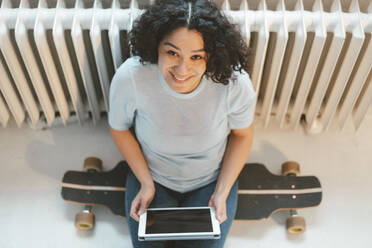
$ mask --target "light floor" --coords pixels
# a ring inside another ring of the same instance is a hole
[[[62,201],[60,194],[62,176],[66,170],[80,170],[85,156],[98,156],[104,161],[105,169],[110,169],[122,158],[111,140],[105,119],[97,127],[92,127],[89,123],[81,127],[73,123],[66,128],[59,126],[43,131],[33,130],[27,127],[19,129],[15,127],[0,129],[0,248],[36,247],[41,248],[76,247],[80,248],[109,247],[131,247],[126,220],[111,214],[110,210],[103,207],[95,208],[96,218],[96,228],[89,232],[77,231],[73,224],[75,214],[83,207]],[[294,160],[300,162],[303,175],[316,175],[320,179],[323,189],[323,201],[319,207],[298,211],[307,219],[307,232],[300,236],[291,236],[286,234],[284,224],[289,213],[277,212],[268,221],[254,222],[234,222],[225,247],[279,247],[334,247],[357,248],[372,247],[372,108],[369,112],[359,131],[355,133],[350,124],[343,133],[332,130],[320,135],[308,135],[301,129],[297,131],[284,131],[274,128],[264,130],[256,129],[254,145],[248,162],[263,162],[273,173],[279,173],[281,163],[288,160]]]

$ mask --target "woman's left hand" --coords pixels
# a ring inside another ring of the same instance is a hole
[[[221,224],[227,219],[226,208],[226,201],[227,197],[221,194],[214,192],[209,201],[208,206],[213,207],[215,210],[216,217],[220,224]]]

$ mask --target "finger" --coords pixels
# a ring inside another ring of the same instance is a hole
[[[130,215],[130,217],[136,221],[137,223],[139,220],[139,216],[137,216],[135,212],[131,212]]]
[[[141,200],[141,203],[139,208],[138,215],[142,215],[146,210],[147,208],[147,204],[145,200]]]
[[[212,195],[209,201],[208,206],[213,207],[215,207],[214,200],[214,195]]]
[[[225,219],[226,221],[226,208],[223,206],[219,205],[218,209],[216,209],[217,218],[221,224]]]
[[[132,213],[136,213],[138,208],[139,203],[137,199],[135,199],[132,201],[131,208],[130,212]]]
[[[132,203],[130,212],[130,216],[135,220],[138,222],[139,220],[139,216],[137,214],[139,206],[139,202],[134,200]]]
[[[225,209],[224,212],[223,210],[221,214],[220,212],[219,219],[220,224],[222,224],[227,218],[226,211]]]
[[[139,222],[139,215],[138,217],[135,213],[131,212],[130,215],[130,217],[136,221],[137,222]]]
[[[225,216],[219,220],[219,224],[223,224],[222,223],[227,220],[227,216]]]

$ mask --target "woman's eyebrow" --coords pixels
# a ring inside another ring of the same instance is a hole
[[[179,48],[173,44],[169,42],[164,42],[164,45],[166,45],[170,46],[179,51],[180,51],[180,48]],[[193,50],[190,52],[200,52],[205,51],[203,47],[202,49]]]

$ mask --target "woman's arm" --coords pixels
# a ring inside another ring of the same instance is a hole
[[[236,129],[231,131],[225,152],[223,161],[222,166],[215,190],[208,205],[215,207],[216,211],[217,218],[221,223],[226,220],[226,200],[229,194],[231,188],[243,168],[250,153],[252,145],[253,135],[253,124],[247,128],[243,129]]]
[[[130,130],[118,131],[110,128],[111,134],[115,143],[136,177],[141,184],[141,188],[138,194],[133,201],[130,212],[131,217],[137,221],[139,220],[139,216],[145,211],[150,204],[154,196],[155,192],[155,188],[154,183],[147,164],[141,150],[137,140],[133,135]]]

